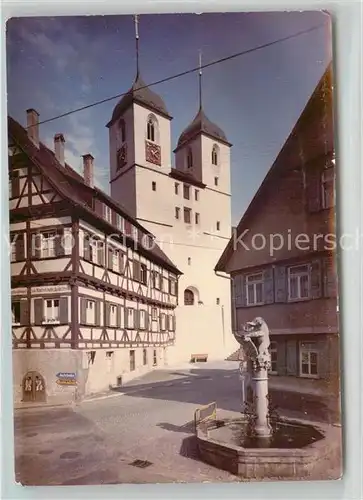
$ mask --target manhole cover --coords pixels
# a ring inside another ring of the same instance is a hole
[[[40,454],[44,455],[53,453],[53,450],[51,449],[44,449],[46,450],[41,450],[37,453]]]
[[[145,468],[150,466],[152,463],[146,460],[142,460],[138,459],[129,464],[130,465],[141,468]]]
[[[81,455],[81,453],[79,452],[74,451],[70,451],[68,452],[62,453],[59,458],[62,459],[72,459],[77,457]]]

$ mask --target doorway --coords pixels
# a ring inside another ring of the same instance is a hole
[[[22,388],[23,397],[22,400],[24,402],[45,402],[46,398],[45,385],[44,379],[38,372],[32,371],[26,374],[23,379]]]

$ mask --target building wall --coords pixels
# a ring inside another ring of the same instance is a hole
[[[46,390],[46,404],[71,404],[95,393],[105,391],[118,385],[118,378],[121,377],[122,382],[119,386],[128,381],[158,367],[165,366],[167,356],[164,347],[147,347],[147,364],[143,365],[143,348],[137,347],[135,351],[135,370],[130,370],[130,349],[123,348],[113,349],[99,349],[95,354],[93,363],[89,361],[88,350],[74,350],[65,348],[59,349],[39,349],[13,350],[13,395],[15,404],[22,404],[23,394],[23,379],[30,372],[38,372],[44,379]],[[62,386],[57,383],[57,376],[59,372],[76,373],[77,386]],[[157,365],[154,365],[154,348],[156,352]],[[110,358],[107,353],[112,353]]]

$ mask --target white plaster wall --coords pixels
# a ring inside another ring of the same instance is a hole
[[[61,386],[56,383],[57,379],[56,374],[59,372],[77,372],[80,366],[80,358],[81,352],[70,349],[61,349],[48,350],[31,348],[33,349],[13,349],[13,385],[14,403],[20,403],[22,398],[22,380],[26,373],[30,371],[37,371],[45,378],[47,403],[68,404],[75,400],[77,388],[73,386]]]

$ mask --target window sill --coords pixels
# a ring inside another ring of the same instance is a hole
[[[60,323],[60,321],[58,320],[44,320],[43,322],[42,320],[42,325],[46,324],[51,325],[59,325]]]
[[[11,324],[13,325],[11,326],[20,326],[20,322],[15,322]]]
[[[300,378],[313,379],[318,379],[321,377],[318,375],[314,375],[304,374],[300,374],[299,376]]]
[[[259,302],[261,303],[248,303],[247,302],[246,307],[251,307],[258,306],[267,305],[263,302]]]
[[[311,298],[313,297],[305,297],[303,298],[288,298],[287,301],[289,303],[301,302],[305,302],[313,299]]]

